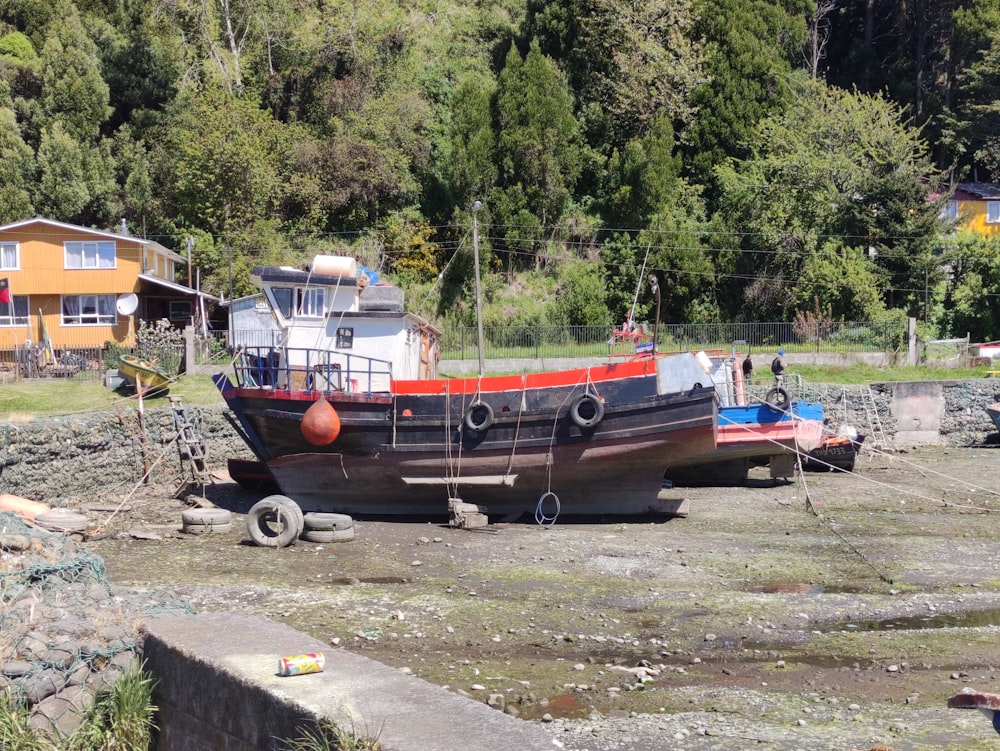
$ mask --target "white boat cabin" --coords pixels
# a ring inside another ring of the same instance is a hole
[[[322,390],[385,392],[390,390],[390,379],[428,379],[437,377],[439,331],[424,319],[404,310],[402,289],[391,285],[372,282],[372,277],[350,257],[317,255],[308,271],[289,267],[259,266],[252,271],[251,280],[263,290],[281,333],[281,352],[266,353],[272,358],[269,364],[274,375],[270,384],[278,388],[316,388]]]

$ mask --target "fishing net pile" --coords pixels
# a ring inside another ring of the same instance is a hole
[[[99,692],[109,689],[137,658],[139,630],[145,619],[166,612],[174,613],[193,612],[187,604],[163,593],[133,591],[112,587],[106,575],[102,558],[69,537],[26,525],[14,514],[0,512],[0,694],[7,702],[31,708],[31,727],[53,736],[69,735],[77,728]]]

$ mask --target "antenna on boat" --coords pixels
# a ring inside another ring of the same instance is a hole
[[[637,285],[632,304],[627,320],[631,323],[634,319],[634,316],[643,276],[646,266],[648,260],[648,256],[651,248],[651,243],[648,243],[642,267],[637,278]]]
[[[649,285],[651,290],[655,296],[656,300],[656,316],[654,320],[652,347],[652,351],[651,356],[655,357],[656,351],[656,346],[660,313],[660,308],[661,296],[657,278],[655,274],[651,273],[648,278]]]
[[[472,214],[473,244],[475,281],[476,312],[477,316],[478,351],[479,371],[480,378],[484,375],[484,343],[482,317],[482,308],[480,282],[479,244],[477,215],[483,204],[478,200],[473,203],[471,208]]]

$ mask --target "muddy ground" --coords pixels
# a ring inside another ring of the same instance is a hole
[[[109,522],[110,536],[90,543],[105,559],[114,584],[172,590],[200,611],[234,610],[258,613],[305,631],[335,646],[344,647],[538,722],[575,749],[869,749],[880,743],[900,751],[998,748],[1000,739],[978,712],[946,709],[946,699],[964,688],[1000,692],[1000,512],[997,484],[1000,448],[928,448],[889,456],[862,455],[854,475],[810,472],[796,482],[774,486],[762,474],[744,488],[675,488],[673,494],[690,499],[690,516],[666,521],[613,519],[584,523],[561,517],[550,529],[526,519],[476,532],[451,529],[442,523],[358,521],[353,542],[268,549],[252,546],[240,515],[229,535],[193,536],[178,534],[184,501],[169,497],[173,489],[151,489],[127,500],[132,511]],[[243,515],[260,496],[221,480],[203,493],[209,501]]]

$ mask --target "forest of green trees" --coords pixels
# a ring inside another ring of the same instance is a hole
[[[1000,0],[501,0],[460,3],[452,0],[3,0],[0,11],[0,223],[36,216],[109,229],[125,218],[135,233],[182,251],[190,239],[205,289],[231,297],[251,292],[247,272],[258,263],[303,263],[319,252],[350,254],[407,289],[410,305],[442,325],[472,323],[470,208],[477,199],[486,323],[591,324],[621,321],[633,303],[641,273],[658,275],[664,322],[787,321],[795,316],[876,321],[916,315],[934,333],[1000,338],[1000,245],[958,233],[942,218],[942,208],[956,182],[1000,180]],[[644,290],[635,315],[649,319],[652,300]]]

